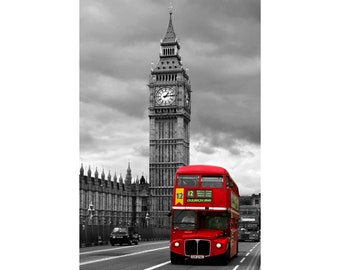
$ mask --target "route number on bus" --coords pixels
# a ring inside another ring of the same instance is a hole
[[[179,205],[177,204],[183,205],[184,197],[184,188],[176,188],[176,193],[175,191],[176,195],[175,200],[175,205]]]

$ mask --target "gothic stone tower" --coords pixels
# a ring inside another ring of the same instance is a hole
[[[190,134],[189,129],[191,109],[191,88],[188,74],[182,65],[181,57],[179,53],[180,47],[179,41],[176,37],[172,22],[172,7],[169,11],[170,16],[167,31],[160,43],[160,52],[158,66],[152,67],[148,85],[149,89],[150,146],[149,168],[150,188],[151,194],[150,225],[154,227],[169,228],[169,219],[167,215],[171,209],[171,200],[173,188],[173,182],[177,168],[189,164],[189,144]]]

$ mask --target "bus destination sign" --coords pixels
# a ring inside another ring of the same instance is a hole
[[[186,199],[187,202],[195,203],[198,202],[212,202],[212,190],[187,190]]]

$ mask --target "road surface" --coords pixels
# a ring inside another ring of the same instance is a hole
[[[80,270],[110,270],[114,269],[121,270],[149,270],[158,269],[162,270],[177,269],[212,269],[217,270],[221,269],[226,270],[251,270],[260,269],[260,259],[261,255],[260,246],[260,242],[240,242],[238,257],[232,259],[228,265],[205,265],[203,261],[187,262],[183,265],[171,265],[169,254],[169,241],[154,241],[152,242],[140,242],[139,245],[125,246],[102,246],[83,248],[80,251]]]

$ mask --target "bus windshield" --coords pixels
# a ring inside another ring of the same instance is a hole
[[[227,227],[227,218],[225,214],[219,214],[217,215],[209,215],[205,216],[205,222],[203,223],[205,228],[208,229],[226,229]]]
[[[196,211],[188,210],[175,210],[174,213],[174,221],[173,228],[177,230],[183,230],[206,229],[227,229],[228,216],[226,213],[206,212],[204,214],[200,213],[197,215]]]
[[[181,210],[177,211],[174,211],[174,229],[187,230],[191,230],[195,229],[196,225],[196,215],[195,211],[187,210]]]

